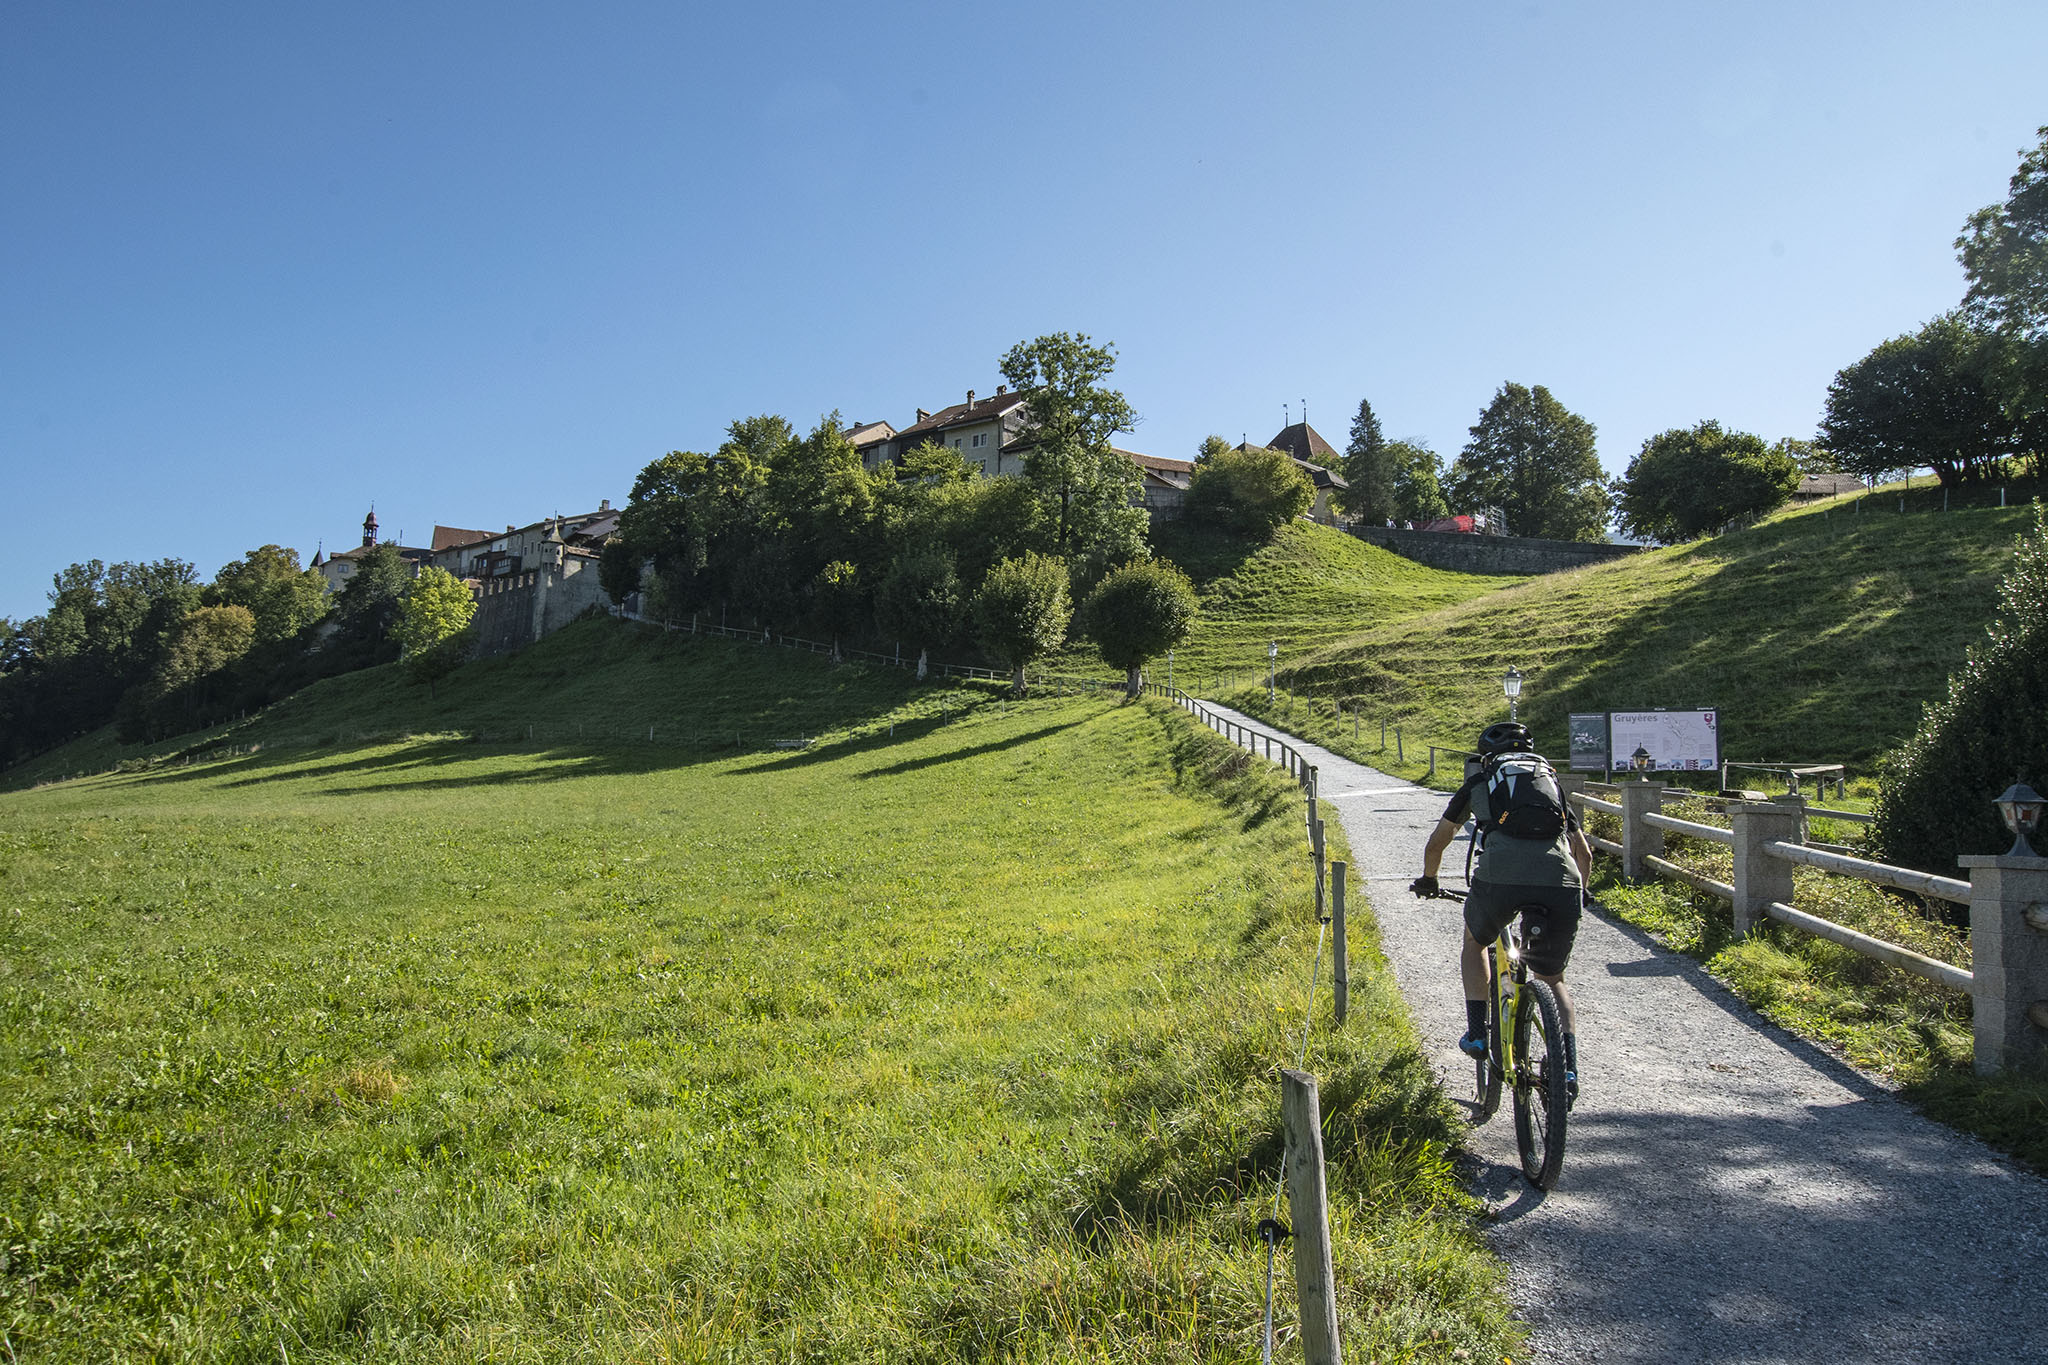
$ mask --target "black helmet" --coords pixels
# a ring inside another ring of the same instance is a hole
[[[1482,758],[1504,753],[1534,751],[1533,739],[1528,728],[1516,722],[1504,722],[1491,725],[1482,732],[1476,743],[1477,752]]]

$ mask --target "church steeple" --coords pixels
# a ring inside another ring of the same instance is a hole
[[[363,548],[373,548],[377,542],[377,532],[378,526],[373,507],[363,523]]]

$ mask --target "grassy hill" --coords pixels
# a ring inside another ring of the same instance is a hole
[[[1571,710],[1718,707],[1727,758],[1757,760],[1842,761],[1865,768],[1908,735],[1992,613],[1998,579],[2031,512],[2022,507],[1970,506],[1942,512],[1939,491],[1920,490],[1901,513],[1896,495],[1782,511],[1748,530],[1584,569],[1527,579],[1430,612],[1404,615],[1350,634],[1282,667],[1282,685],[1318,699],[1314,720],[1301,700],[1281,699],[1276,719],[1383,766],[1414,775],[1421,741],[1466,748],[1481,725],[1506,716],[1498,679],[1511,663],[1527,676],[1520,711],[1547,751],[1563,751]],[[1378,749],[1377,723],[1383,717],[1402,725],[1410,762],[1396,764]],[[1352,745],[1348,718],[1341,739],[1330,708],[1335,698],[1364,715],[1364,744]],[[1226,694],[1231,703],[1267,715],[1263,686]]]
[[[653,637],[602,621],[576,626],[524,655],[468,668],[435,699],[388,671],[324,683],[224,737],[243,753],[0,794],[0,1128],[0,1354],[38,1360],[907,1359],[1255,1359],[1264,1216],[1280,1154],[1273,1069],[1293,1062],[1316,942],[1295,792],[1165,708],[1051,695],[1018,704],[760,647]],[[1458,1132],[1371,944],[1354,946],[1352,1025],[1310,1034],[1322,1088],[1346,1339],[1361,1358],[1498,1359],[1515,1351],[1497,1264],[1481,1251],[1447,1153]],[[723,750],[662,735],[739,724],[821,737],[805,752]],[[356,738],[480,730],[517,740]]]
[[[1335,530],[1303,521],[1283,527],[1269,543],[1186,522],[1162,524],[1155,532],[1155,551],[1188,572],[1200,593],[1202,612],[1192,640],[1175,651],[1176,682],[1210,689],[1226,675],[1266,674],[1268,641],[1278,639],[1283,664],[1367,629],[1459,603],[1523,580],[1516,578],[1459,574],[1429,568]],[[1074,666],[1100,673],[1103,666],[1092,650],[1080,645],[1067,656]],[[1152,671],[1163,680],[1166,671],[1161,665]]]

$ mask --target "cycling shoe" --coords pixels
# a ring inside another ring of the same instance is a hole
[[[1467,1033],[1458,1040],[1457,1047],[1464,1054],[1475,1059],[1483,1059],[1487,1054],[1486,1037],[1482,1034]]]

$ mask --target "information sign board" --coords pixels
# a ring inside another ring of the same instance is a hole
[[[1677,771],[1710,771],[1719,769],[1721,756],[1716,710],[1610,711],[1608,733],[1612,766],[1619,771],[1642,772]]]
[[[1570,740],[1570,769],[1577,771],[1606,771],[1609,766],[1609,725],[1607,712],[1594,713],[1572,713],[1569,718]]]

